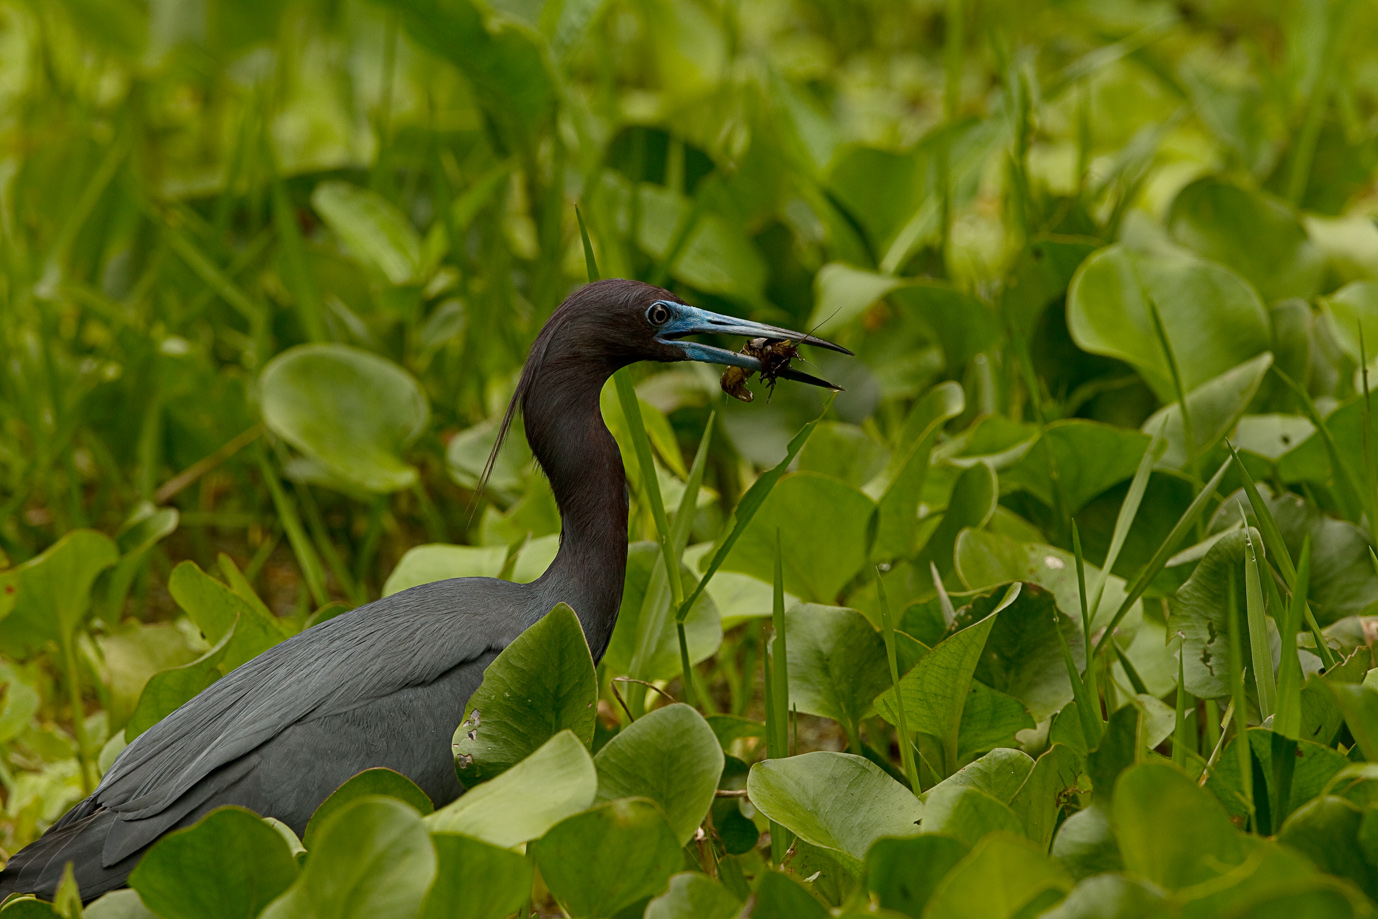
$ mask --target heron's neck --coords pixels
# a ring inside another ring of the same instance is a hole
[[[624,471],[618,446],[603,421],[599,407],[599,393],[609,374],[606,368],[571,362],[565,365],[545,366],[524,403],[525,428],[532,451],[549,479],[561,516],[562,528],[559,552],[547,571],[536,583],[543,603],[567,602],[579,617],[595,660],[600,659],[612,634],[621,600],[626,569],[628,505]]]

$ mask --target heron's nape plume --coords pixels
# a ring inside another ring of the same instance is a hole
[[[55,822],[40,838],[13,855],[0,875],[0,897],[16,891],[52,897],[69,862],[84,901],[122,885],[149,847],[168,832],[190,825],[218,806],[235,805],[275,818],[301,835],[314,810],[340,785],[363,770],[382,766],[406,775],[439,806],[460,796],[450,741],[489,662],[560,601],[574,608],[597,662],[611,639],[621,601],[627,557],[627,500],[621,455],[599,412],[599,392],[613,372],[631,362],[700,360],[762,370],[755,357],[685,340],[687,336],[708,333],[752,336],[845,350],[820,339],[696,309],[658,288],[632,281],[602,281],[579,289],[555,311],[533,344],[481,479],[485,485],[518,409],[534,456],[550,482],[561,517],[560,549],[543,576],[525,585],[482,576],[436,581],[393,594],[308,628],[229,672],[128,744],[91,794]]]

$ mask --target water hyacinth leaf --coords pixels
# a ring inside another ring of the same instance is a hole
[[[840,422],[822,422],[798,457],[798,470],[832,477],[859,489],[886,467],[890,458],[885,445],[859,426]]]
[[[626,727],[604,745],[593,759],[598,777],[597,802],[632,797],[645,797],[657,803],[681,844],[686,844],[693,836],[712,802],[723,769],[724,755],[713,730],[696,710],[684,704],[673,704],[650,712]]]
[[[1229,612],[1230,580],[1234,578],[1239,602],[1235,615],[1242,616],[1244,612],[1244,562],[1250,537],[1257,544],[1262,538],[1256,529],[1229,532],[1214,544],[1188,580],[1170,601],[1169,629],[1184,636],[1185,657],[1184,666],[1187,689],[1196,697],[1219,698],[1229,695]],[[1242,653],[1250,660],[1252,643],[1241,622]],[[1269,630],[1270,646],[1265,652],[1272,657],[1271,645],[1276,639],[1276,630]]]
[[[925,797],[925,806],[921,827],[924,833],[935,833],[956,839],[968,846],[973,846],[988,835],[995,832],[1024,833],[1024,828],[1018,816],[1003,802],[979,788],[972,786],[958,786],[947,788],[939,786],[931,790]]]
[[[574,917],[610,917],[633,903],[663,891],[671,875],[683,864],[680,846],[659,808],[648,799],[628,798],[602,804],[559,822],[528,848],[551,892]]]
[[[865,758],[848,754],[820,751],[754,764],[747,785],[750,800],[761,812],[811,844],[838,852],[860,861],[874,843],[883,836],[917,836],[924,807],[914,795]]]
[[[1331,691],[1349,729],[1366,760],[1378,763],[1378,689],[1366,684],[1335,683],[1327,681],[1323,684]]]
[[[863,615],[851,609],[801,603],[787,612],[789,700],[802,712],[830,718],[846,726],[850,737],[862,719],[868,715],[877,696],[890,686],[884,641]]]
[[[953,570],[955,546],[960,533],[967,528],[980,529],[991,519],[997,506],[999,494],[997,477],[993,469],[984,462],[977,462],[960,473],[955,481],[948,504],[939,522],[915,560],[917,567],[926,568],[931,563],[936,566],[940,575],[945,577]]]
[[[1255,286],[1264,300],[1270,302],[1288,297],[1310,298],[1320,290],[1325,259],[1295,215],[1281,202],[1214,177],[1199,179],[1182,189],[1172,203],[1166,223],[1174,239],[1199,254],[1230,267]]]
[[[755,905],[751,914],[754,919],[828,919],[830,913],[802,884],[791,875],[775,870],[762,871],[756,883],[755,892]]]
[[[742,903],[721,884],[698,872],[684,872],[673,876],[667,891],[650,902],[645,909],[644,919],[735,919],[741,911]]]
[[[605,666],[616,673],[646,680],[670,679],[682,673],[671,588],[667,578],[661,549],[650,541],[638,541],[629,546],[621,609],[604,658]],[[711,656],[721,644],[723,629],[717,607],[711,595],[700,594],[689,607],[683,622],[690,662],[697,663]],[[693,572],[682,567],[681,576],[686,587],[694,578]]]
[[[905,710],[913,715],[907,720],[911,730],[929,734],[941,740],[948,760],[947,771],[955,769],[962,716],[972,679],[986,641],[995,623],[997,614],[993,614],[949,636],[926,655],[902,679],[898,690],[904,693]],[[898,717],[891,696],[896,690],[891,688],[876,701],[878,713],[893,725]]]
[[[865,485],[863,490],[877,501],[877,525],[871,555],[873,562],[911,555],[914,551],[917,531],[917,512],[927,478],[932,451],[942,426],[965,410],[965,399],[960,386],[950,381],[931,388],[915,405],[908,416],[885,470]]]
[[[960,787],[976,787],[1003,803],[1008,803],[1027,779],[1034,766],[1034,760],[1021,750],[1000,747],[969,763],[924,793],[925,801]]]
[[[702,291],[751,300],[760,297],[768,275],[766,264],[755,243],[733,222],[712,211],[701,211],[679,253],[669,267],[671,276]],[[663,185],[641,182],[636,189],[640,211],[637,242],[643,251],[659,260],[668,256],[677,234],[695,203]],[[630,230],[630,220],[618,228],[625,233]],[[618,217],[630,216],[624,210]]]
[[[996,832],[982,839],[965,858],[949,871],[930,899],[924,915],[968,919],[1005,919],[1024,914],[1034,915],[1058,902],[1073,887],[1073,880],[1063,868],[1045,855],[1024,837],[1007,832]]]
[[[349,251],[355,261],[398,286],[419,283],[422,279],[422,243],[418,232],[394,205],[376,192],[343,182],[330,181],[317,184],[312,194],[312,205],[325,223]]]
[[[1085,661],[1081,630],[1069,616],[1059,615],[1054,594],[1034,584],[1024,584],[1015,598],[1003,607],[987,639],[975,672],[976,679],[998,691],[1016,698],[1026,706],[1036,722],[1058,711],[1073,698],[1067,670],[1061,657],[1057,633],[1061,632],[1068,643],[1079,666]],[[968,609],[954,620],[957,627],[966,627],[978,614]]]
[[[84,908],[84,919],[156,919],[156,915],[145,906],[137,892],[131,889],[124,889],[109,892]],[[22,919],[22,913],[13,918]]]
[[[499,577],[507,560],[507,548],[502,546],[471,546],[440,544],[425,544],[408,549],[383,585],[382,595],[387,596],[415,586],[451,578],[470,577]]]
[[[1064,901],[1051,910],[1041,914],[1042,919],[1157,919],[1173,915],[1169,902],[1160,889],[1144,880],[1119,874],[1104,874],[1089,877],[1077,884]]]
[[[901,913],[914,919],[920,919],[927,902],[940,881],[969,852],[969,848],[954,838],[933,834],[909,838],[884,838],[877,841],[868,852],[865,863],[867,889],[876,896],[883,908]]]
[[[47,642],[63,643],[69,641],[90,610],[91,588],[100,573],[117,562],[119,555],[115,542],[103,534],[92,530],[79,529],[68,533],[38,556],[24,563],[0,572],[0,595],[10,607],[0,631],[0,650],[14,658],[25,659]]]
[[[339,344],[303,345],[283,351],[265,366],[259,378],[263,421],[270,430],[341,479],[367,492],[386,493],[408,488],[418,481],[416,470],[403,458],[406,451],[424,430],[429,417],[429,404],[417,381],[402,367],[369,352]]]
[[[1077,878],[1085,878],[1108,872],[1123,870],[1124,865],[1111,824],[1107,805],[1093,801],[1092,805],[1074,813],[1063,822],[1054,836],[1051,854]]]
[[[315,847],[296,881],[282,896],[272,902],[262,914],[263,919],[351,919],[395,915],[417,915],[436,874],[437,858],[426,826],[411,806],[389,797],[363,797],[348,804],[324,822]]]
[[[201,657],[182,665],[166,669],[152,675],[146,683],[124,729],[126,739],[131,741],[207,687],[222,675],[221,665],[228,653],[238,630],[237,618],[227,633]]]
[[[1369,606],[1378,601],[1378,577],[1369,558],[1367,537],[1363,529],[1350,522],[1329,517],[1313,504],[1290,491],[1265,500],[1291,558],[1299,559],[1305,538],[1309,535],[1312,543],[1310,582],[1308,593],[1309,605],[1323,626],[1349,615],[1362,615]]]
[[[430,831],[460,833],[506,849],[538,837],[557,822],[588,807],[593,803],[598,787],[597,773],[584,743],[569,730],[558,733],[525,759],[495,779],[484,783],[424,819]]]
[[[833,479],[810,473],[796,473],[783,477],[768,496],[726,560],[726,567],[767,581],[773,577],[776,531],[780,533],[786,591],[807,600],[825,604],[835,602],[842,588],[867,564],[868,529],[875,512],[875,503],[862,492]],[[820,533],[830,534],[828,539],[818,538]]]
[[[251,919],[292,884],[298,874],[298,866],[283,838],[254,813],[238,807],[224,807],[214,810],[191,827],[168,834],[153,845],[129,877],[130,886],[137,890],[144,903],[164,919]]]
[[[433,833],[431,839],[437,855],[436,879],[427,894],[419,919],[500,919],[518,910],[530,894],[533,877],[532,865],[521,853],[499,847],[462,835],[447,833]]]
[[[1347,355],[1357,363],[1361,361],[1361,349],[1371,362],[1378,344],[1378,282],[1365,280],[1350,283],[1333,293],[1321,299],[1322,306],[1330,321],[1332,333]],[[1364,347],[1360,347],[1361,333]]]
[[[1088,237],[1058,235],[1035,237],[1020,254],[1011,272],[1010,281],[1002,292],[1001,310],[1021,334],[1032,334],[1045,309],[1063,298],[1078,267],[1098,246],[1098,242]]]
[[[1274,753],[1274,732],[1260,727],[1247,730],[1252,754],[1264,781],[1268,801],[1282,811],[1284,817],[1321,793],[1331,781],[1350,761],[1336,749],[1306,740],[1299,740],[1290,750]],[[1247,812],[1240,789],[1239,772],[1240,758],[1230,748],[1236,741],[1232,738],[1222,752],[1205,786],[1222,804],[1232,817],[1243,818]],[[1278,801],[1279,758],[1287,756],[1293,759],[1286,800]],[[1272,816],[1274,830],[1278,825],[1280,816],[1274,812]],[[1255,797],[1263,797],[1256,781]]]
[[[1018,487],[1028,491],[1049,507],[1056,506],[1049,471],[1055,468],[1064,512],[1074,515],[1093,498],[1112,486],[1132,477],[1150,440],[1147,436],[1123,428],[1079,419],[1069,419],[1050,423],[1040,437],[1018,462],[1000,473],[1001,484]]]
[[[1177,890],[1215,878],[1244,860],[1245,854],[1240,835],[1219,803],[1182,771],[1162,763],[1142,763],[1125,770],[1115,785],[1112,820],[1126,868],[1168,890]]]
[[[910,283],[906,279],[864,270],[841,262],[834,262],[822,266],[814,278],[815,308],[807,323],[810,328],[817,327],[817,333],[825,335],[844,326],[862,314],[869,306],[905,284]]]
[[[1048,848],[1064,801],[1073,798],[1082,769],[1083,758],[1070,748],[1060,744],[1054,744],[1039,757],[1027,779],[1010,802],[1010,809],[1020,818],[1027,836],[1045,852]]]
[[[1199,386],[1188,393],[1186,398],[1191,427],[1190,444],[1187,437],[1180,402],[1174,402],[1151,415],[1142,425],[1143,432],[1165,431],[1168,446],[1159,463],[1171,467],[1181,467],[1215,447],[1234,428],[1257,393],[1274,360],[1270,351],[1256,357]]]
[[[1011,696],[993,689],[978,680],[973,679],[962,710],[958,733],[957,762],[964,762],[977,755],[998,747],[1015,745],[1017,732],[1035,727],[1035,721],[1022,703]]]
[[[1269,318],[1261,298],[1246,281],[1222,265],[1183,253],[1139,253],[1117,243],[1093,254],[1082,263],[1068,290],[1067,321],[1073,340],[1084,350],[1126,361],[1135,367],[1163,403],[1176,399],[1171,373],[1152,320],[1150,302],[1157,307],[1186,392],[1269,349],[1271,337]]]
[[[427,795],[407,777],[393,770],[379,767],[365,770],[347,780],[316,808],[305,829],[302,839],[303,844],[308,851],[314,849],[321,830],[332,814],[360,798],[371,796],[381,796],[394,798],[409,805],[423,816],[434,812],[433,804]]]
[[[235,635],[219,665],[222,673],[226,673],[287,638],[289,634],[279,620],[200,569],[193,561],[183,561],[174,569],[168,583],[169,592],[200,630],[211,645],[218,645],[232,629]]]
[[[466,703],[463,720],[456,730],[453,743],[457,773],[467,788],[491,779],[524,760],[554,736],[568,729],[586,746],[593,740],[598,690],[593,661],[578,617],[568,605],[561,603],[515,638],[484,670],[483,682]]]
[[[1278,841],[1302,852],[1325,873],[1349,879],[1371,898],[1378,893],[1378,866],[1373,865],[1358,843],[1365,812],[1352,802],[1334,795],[1322,795],[1306,802],[1290,815],[1278,833]]]

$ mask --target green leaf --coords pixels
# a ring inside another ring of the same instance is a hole
[[[1331,691],[1349,729],[1366,760],[1378,763],[1378,689],[1366,684],[1334,683],[1327,681],[1323,684]]]
[[[1168,362],[1159,341],[1149,309],[1150,300],[1157,307],[1187,392],[1270,348],[1271,334],[1268,314],[1258,295],[1247,282],[1223,266],[1182,253],[1138,253],[1118,243],[1096,252],[1082,263],[1068,290],[1067,319],[1072,338],[1083,350],[1123,360],[1135,367],[1163,403],[1176,399]]]
[[[409,805],[424,817],[434,811],[433,804],[427,795],[407,777],[391,769],[379,767],[365,770],[348,779],[318,806],[308,822],[301,841],[307,850],[314,850],[322,829],[332,814],[360,798],[372,796],[379,796],[395,798]]]
[[[1180,402],[1174,402],[1151,415],[1140,428],[1145,432],[1156,432],[1166,426],[1167,449],[1159,461],[1160,466],[1183,467],[1192,459],[1203,455],[1220,443],[1234,428],[1257,393],[1273,362],[1272,352],[1266,352],[1189,391],[1186,398],[1191,427],[1190,445],[1186,434]]]
[[[850,609],[812,604],[801,604],[790,609],[787,615],[789,698],[800,712],[828,717],[846,726],[850,734],[871,711],[874,701],[890,684],[883,640],[862,614]]]
[[[1039,757],[1027,779],[1010,802],[1010,808],[1020,819],[1029,838],[1044,851],[1049,847],[1064,801],[1073,798],[1083,766],[1083,758],[1070,748],[1060,744],[1054,744]]]
[[[0,596],[13,603],[7,615],[3,615],[4,628],[0,630],[0,651],[14,658],[22,659],[30,656],[46,642],[64,643],[70,640],[89,612],[92,586],[100,573],[116,563],[118,554],[115,542],[103,534],[92,530],[80,529],[68,533],[38,556],[17,566],[0,572]]]
[[[651,800],[628,798],[606,803],[562,820],[528,848],[553,896],[575,917],[608,917],[636,902],[663,891],[671,875],[682,865],[680,846],[659,808]]]
[[[1323,310],[1329,317],[1332,334],[1346,354],[1358,365],[1365,355],[1371,363],[1378,347],[1378,281],[1354,281],[1320,300]],[[1363,348],[1359,346],[1361,333],[1363,337]]]
[[[111,891],[84,908],[85,919],[156,919],[155,915],[143,903],[137,892],[129,889]],[[7,912],[6,919],[12,919]]]
[[[946,787],[939,785],[926,794],[924,815],[921,825],[924,833],[934,833],[955,838],[967,846],[975,845],[989,834],[997,832],[1023,833],[1024,828],[1019,819],[1004,802],[978,787],[961,785]]]
[[[429,417],[429,404],[418,383],[407,371],[380,356],[341,344],[301,345],[280,353],[264,367],[259,379],[263,420],[269,429],[343,480],[367,492],[388,493],[410,487],[418,481],[416,470],[402,457],[425,428]]]
[[[287,638],[288,632],[277,619],[244,599],[224,584],[202,571],[193,561],[182,561],[173,571],[168,583],[169,592],[200,630],[209,644],[218,645],[232,630],[234,634],[219,665],[221,674],[226,673]]]
[[[227,633],[201,657],[180,666],[166,669],[152,675],[146,683],[133,712],[125,726],[124,733],[127,740],[131,741],[210,685],[222,675],[221,665],[235,640],[238,624],[237,618]]]
[[[643,919],[736,919],[741,910],[742,903],[722,885],[697,872],[685,872],[672,876],[668,890],[648,904]]]
[[[1041,919],[1164,919],[1174,914],[1168,901],[1159,888],[1141,879],[1117,874],[1104,874],[1087,878],[1079,883],[1056,908],[1041,914]]]
[[[946,508],[940,520],[915,560],[916,567],[926,569],[930,562],[936,565],[940,575],[945,577],[953,570],[955,546],[959,535],[965,528],[980,529],[990,520],[996,509],[999,495],[997,477],[992,467],[983,462],[978,462],[960,472],[955,482]]]
[[[1061,631],[1072,648],[1079,664],[1085,660],[1081,630],[1070,616],[1059,615],[1054,594],[1034,584],[1023,584],[1016,597],[1003,606],[986,642],[974,677],[992,688],[1017,699],[1026,706],[1035,721],[1041,721],[1066,705],[1073,697],[1068,675],[1060,650],[1056,632]],[[968,607],[953,621],[956,628],[966,626],[981,614]]]
[[[511,642],[485,669],[482,683],[466,703],[463,721],[455,731],[453,745],[459,778],[469,788],[491,779],[519,763],[554,736],[568,729],[586,746],[593,739],[598,690],[593,661],[577,614],[562,602]]]
[[[500,919],[518,910],[530,895],[534,874],[530,862],[520,853],[505,849],[462,835],[447,833],[434,833],[431,838],[437,857],[436,878],[427,895],[420,915],[421,919]]]
[[[1288,797],[1282,803],[1285,815],[1321,794],[1328,784],[1350,761],[1336,749],[1306,740],[1300,740],[1285,753],[1278,752],[1277,757],[1285,755],[1293,760]],[[1236,740],[1232,737],[1212,771],[1205,787],[1218,798],[1232,817],[1243,818],[1247,812],[1240,790],[1238,752],[1231,749]],[[1263,777],[1269,804],[1277,802],[1279,790],[1277,786],[1278,765],[1273,748],[1274,732],[1259,727],[1248,730],[1252,756]],[[1263,793],[1255,780],[1255,796],[1261,798]],[[1278,824],[1278,815],[1274,812],[1272,819],[1274,829]]]
[[[149,908],[165,919],[253,919],[268,903],[288,889],[299,874],[297,864],[281,835],[256,815],[239,807],[216,808],[191,827],[164,835],[147,852],[130,875],[129,882]]]
[[[588,807],[593,803],[598,787],[597,772],[583,742],[567,729],[546,741],[541,747],[497,778],[471,790],[425,819],[431,832],[461,833],[504,848],[509,848],[538,837],[557,822]]]
[[[1219,803],[1179,769],[1162,763],[1152,762],[1135,765],[1122,773],[1115,785],[1112,820],[1126,868],[1168,890],[1178,890],[1213,879],[1244,860],[1245,852],[1238,833]]]
[[[349,919],[385,916],[416,916],[436,875],[437,857],[425,825],[412,807],[391,797],[363,797],[336,811],[321,827],[317,843],[295,883],[260,915],[265,919]]]
[[[864,568],[868,559],[868,529],[875,512],[875,503],[861,491],[830,478],[810,473],[797,473],[782,477],[746,528],[726,562],[726,567],[769,581],[774,567],[777,528],[780,534],[786,590],[802,598],[821,603],[834,603],[845,585]],[[830,534],[827,539],[818,538],[821,533]]]
[[[690,841],[711,805],[723,769],[724,755],[716,737],[702,716],[688,705],[674,704],[649,712],[618,733],[602,747],[594,758],[598,779],[597,802],[629,797],[645,797],[658,804],[682,846]]]
[[[1105,872],[1122,870],[1124,865],[1111,825],[1107,806],[1094,801],[1091,805],[1071,815],[1058,829],[1054,837],[1052,848],[1052,855],[1077,878],[1085,878]]]
[[[1324,872],[1351,880],[1371,898],[1378,894],[1378,867],[1373,864],[1359,844],[1360,830],[1365,814],[1359,807],[1343,798],[1332,795],[1324,795],[1303,803],[1287,819],[1278,833],[1278,841],[1302,852]]]
[[[423,544],[408,549],[384,583],[382,595],[387,596],[419,585],[452,578],[469,577],[499,577],[507,558],[507,549],[503,546],[472,546],[441,544]]]
[[[1073,886],[1073,881],[1064,869],[1048,858],[1024,837],[998,831],[981,840],[964,859],[948,872],[931,897],[924,915],[954,919],[1007,919],[1021,914],[1026,908],[1033,915],[1060,900]]]
[[[974,756],[997,747],[1015,745],[1018,731],[1035,728],[1035,722],[1025,707],[1019,700],[989,687],[973,678],[961,715],[958,737],[957,762],[964,762]]]
[[[1281,202],[1214,177],[1199,179],[1182,189],[1172,203],[1167,220],[1168,229],[1178,242],[1236,271],[1255,286],[1266,302],[1290,297],[1310,298],[1319,292],[1325,261],[1296,216]]]
[[[924,835],[910,838],[884,838],[877,841],[868,852],[865,863],[867,889],[878,898],[881,907],[918,919],[939,882],[968,853],[968,847],[955,839],[938,835]]]
[[[1260,541],[1260,533],[1251,527],[1248,531],[1242,529],[1231,531],[1214,543],[1189,579],[1170,600],[1169,630],[1184,635],[1184,668],[1187,688],[1195,697],[1220,698],[1230,695],[1229,672],[1229,617],[1230,578],[1235,579],[1237,602],[1236,617],[1244,614],[1245,586],[1243,565],[1249,539]],[[1241,619],[1239,626],[1241,637],[1241,652],[1246,660],[1251,660],[1252,642]]]
[[[865,758],[844,753],[814,752],[786,758],[759,762],[752,767],[747,787],[750,800],[761,812],[815,846],[838,851],[857,860],[863,859],[873,843],[881,837],[918,835],[917,822],[923,814],[923,805],[910,792]]]
[[[403,214],[390,202],[374,191],[339,181],[327,181],[316,185],[311,197],[312,205],[325,223],[350,252],[356,262],[377,273],[394,285],[402,286],[422,282],[422,245],[420,235]]]
[[[886,469],[867,484],[863,490],[877,500],[877,527],[871,555],[873,561],[909,556],[914,553],[917,529],[917,512],[927,478],[932,451],[942,427],[965,410],[965,399],[960,386],[953,382],[946,382],[934,387],[917,402],[907,417]]]
[[[752,919],[828,919],[830,913],[809,892],[801,883],[790,875],[774,870],[765,870],[757,879],[755,890],[755,904],[751,914]]]
[[[1025,489],[1051,508],[1056,506],[1049,469],[1055,469],[1065,513],[1075,514],[1096,496],[1112,486],[1133,477],[1150,438],[1127,429],[1080,419],[1069,419],[1050,423],[1041,436],[1017,463],[1000,472],[1001,484]]]
[[[947,760],[947,772],[955,770],[958,747],[958,734],[972,679],[986,641],[996,621],[996,612],[949,636],[926,655],[901,679],[899,691],[903,692],[910,730],[931,734],[942,742]],[[897,719],[892,697],[896,690],[892,688],[877,698],[877,711],[893,725]]]

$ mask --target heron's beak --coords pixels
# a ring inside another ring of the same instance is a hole
[[[678,303],[662,301],[671,311],[671,319],[662,326],[657,336],[660,342],[681,349],[688,360],[741,367],[753,371],[762,371],[762,362],[756,357],[696,342],[682,341],[685,336],[701,334],[739,335],[747,337],[814,345],[848,355],[854,353],[838,344],[806,334],[724,315]],[[837,390],[838,386],[790,367],[780,372],[778,377]]]

